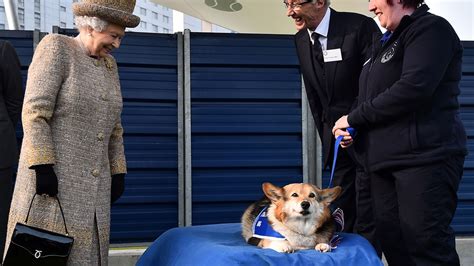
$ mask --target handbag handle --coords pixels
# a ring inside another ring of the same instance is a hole
[[[63,210],[58,197],[56,196],[53,197],[57,200],[61,213],[64,225],[66,236],[69,236],[68,232],[64,215]],[[27,224],[27,223],[32,206],[33,202],[35,198],[38,194],[35,194],[30,203],[30,204],[27,216],[25,220],[25,224]]]

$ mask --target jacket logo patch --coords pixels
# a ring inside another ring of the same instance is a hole
[[[398,41],[395,41],[392,45],[388,50],[388,51],[384,53],[381,59],[381,63],[385,63],[391,60],[393,56],[394,56],[398,45]]]

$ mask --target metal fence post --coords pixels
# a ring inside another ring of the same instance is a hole
[[[185,160],[184,158],[185,184],[185,193],[184,197],[185,215],[185,226],[189,226],[192,225],[192,175],[191,130],[191,73],[190,58],[190,30],[185,28],[184,35],[184,80],[184,142],[184,152]]]
[[[302,79],[302,91],[301,89],[302,97],[302,139],[303,173],[303,182],[305,182],[317,185],[318,187],[322,187],[322,156],[321,141],[319,137],[309,105],[307,97],[305,90],[304,82]]]

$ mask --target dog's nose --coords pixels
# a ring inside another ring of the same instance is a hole
[[[303,210],[307,210],[310,206],[310,203],[307,201],[303,201],[302,203],[301,201],[301,206]]]

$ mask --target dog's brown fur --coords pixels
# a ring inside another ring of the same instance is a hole
[[[322,190],[313,185],[304,183],[296,183],[287,185],[281,188],[270,183],[265,183],[261,186],[266,197],[252,204],[247,208],[242,217],[242,235],[248,243],[256,245],[263,248],[270,248],[280,252],[291,252],[302,249],[314,249],[324,252],[330,251],[329,243],[334,233],[335,225],[328,205],[337,198],[341,192],[341,187],[337,187]],[[258,238],[253,236],[252,226],[256,218],[262,209],[269,205],[267,217],[274,230],[284,236],[287,240],[275,240]],[[303,202],[310,203],[307,209],[303,208]]]

